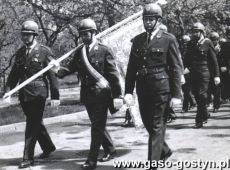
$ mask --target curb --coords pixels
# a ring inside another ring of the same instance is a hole
[[[43,120],[45,125],[47,125],[51,124],[64,122],[73,121],[76,119],[79,114],[86,114],[86,111],[80,111],[82,112],[78,112],[66,115],[57,116],[49,118],[44,118]],[[19,122],[21,123],[17,123],[6,125],[0,126],[0,135],[8,133],[19,132],[24,132],[25,128],[26,122]]]

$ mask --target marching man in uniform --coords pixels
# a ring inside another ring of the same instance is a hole
[[[132,96],[135,84],[136,82],[136,88],[142,121],[149,134],[148,153],[148,158],[150,161],[155,160],[155,161],[164,160],[172,154],[172,152],[165,141],[165,128],[169,107],[173,107],[181,102],[181,78],[182,62],[176,39],[173,35],[164,31],[159,28],[161,24],[162,16],[162,11],[160,6],[155,4],[146,4],[143,10],[143,22],[146,32],[137,35],[132,41],[133,42],[128,65],[125,84],[125,100],[128,105],[133,105],[133,96]],[[155,166],[153,169],[157,169]]]
[[[78,72],[81,80],[81,101],[85,104],[91,123],[91,141],[90,150],[86,162],[82,165],[82,169],[87,170],[91,170],[96,168],[97,164],[97,160],[99,152],[101,145],[103,148],[105,153],[103,157],[98,160],[102,162],[108,161],[113,158],[116,153],[115,147],[109,134],[106,128],[106,124],[108,108],[112,112],[119,108],[123,105],[123,101],[121,97],[121,88],[119,78],[119,73],[117,69],[116,64],[115,58],[110,49],[106,46],[98,42],[95,37],[97,30],[95,22],[92,19],[88,18],[82,20],[79,25],[79,34],[83,42],[83,44],[74,54],[73,58],[66,67],[66,69],[62,69],[58,71],[57,76],[60,78],[75,72]],[[57,66],[54,70],[58,68],[58,63],[52,63]]]
[[[37,140],[40,145],[43,152],[40,156],[40,158],[47,158],[51,152],[55,151],[55,146],[52,141],[43,123],[43,113],[47,96],[48,98],[48,87],[50,87],[51,97],[51,105],[55,106],[60,104],[59,97],[59,88],[57,79],[52,71],[48,71],[48,72],[40,76],[36,79],[27,85],[19,91],[19,96],[20,104],[24,113],[26,117],[25,144],[24,150],[23,161],[19,164],[19,168],[26,168],[34,164],[34,151]],[[21,35],[22,40],[25,45],[19,49],[16,53],[15,62],[9,75],[6,85],[6,92],[15,87],[19,83],[21,83],[35,74],[47,66],[49,62],[53,59],[51,50],[47,47],[38,43],[36,40],[38,33],[38,27],[37,23],[32,20],[27,20],[22,24]]]
[[[194,95],[195,99],[197,103],[197,114],[195,120],[195,128],[202,128],[204,123],[206,123],[210,115],[207,109],[207,96],[209,83],[212,73],[213,80],[215,85],[218,85],[220,82],[220,77],[219,68],[213,44],[210,39],[205,37],[205,28],[203,24],[197,21],[192,27],[192,38],[187,47],[187,51],[185,55],[185,68],[189,69],[191,78],[191,89]]]

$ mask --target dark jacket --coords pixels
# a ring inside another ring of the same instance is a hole
[[[106,46],[100,43],[96,42],[96,43],[91,49],[89,54],[88,59],[90,63],[93,67],[97,71],[108,81],[111,89],[112,98],[116,98],[120,96],[121,94],[121,88],[119,78],[119,73],[116,66],[116,62],[111,50]],[[82,59],[82,56],[81,51],[83,47],[83,45],[80,49],[75,52],[72,59],[68,64],[66,67],[68,69],[63,69],[59,71],[57,75],[61,78],[69,74],[76,72],[78,72],[81,80],[81,101],[83,102],[92,103],[101,102],[107,100],[108,100],[108,98],[105,93],[101,93],[101,89],[97,89],[96,85],[97,81],[91,75],[88,71]]]
[[[133,39],[133,44],[131,50],[127,71],[125,85],[125,93],[133,93],[135,82],[137,83],[137,95],[146,95],[160,93],[171,93],[172,97],[181,98],[181,77],[183,66],[180,53],[178,48],[178,44],[176,38],[171,34],[160,30],[151,41],[148,45],[147,40],[147,33],[145,32],[138,35]]]
[[[227,67],[229,71],[230,67],[230,41],[229,41],[227,42],[226,42],[221,45],[221,49],[220,54],[219,53],[221,59],[220,63],[220,67]]]
[[[36,45],[29,54],[30,55],[26,56],[26,47],[24,46],[17,51],[16,54],[15,61],[8,77],[8,79],[6,85],[12,89],[19,83],[21,83],[35,74],[41,70],[46,67],[52,58],[53,54],[49,48],[45,46],[40,44],[36,44]],[[55,75],[52,71],[48,71],[21,89],[19,91],[19,99],[25,101],[30,101],[35,99],[40,98],[44,99],[48,97],[48,87],[50,87],[51,97],[51,99],[59,99],[59,87],[57,79]],[[48,83],[48,79],[49,81],[49,86]]]
[[[207,38],[205,38],[203,42],[199,44],[195,41],[190,41],[188,44],[187,53],[186,51],[185,60],[185,67],[186,67],[192,71],[198,71],[199,69],[200,68],[207,67],[212,77],[218,77],[220,76],[218,63],[217,60],[216,53],[213,45],[211,41]]]

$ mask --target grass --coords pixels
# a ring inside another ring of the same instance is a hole
[[[68,114],[85,110],[85,108],[83,104],[78,100],[73,100],[73,98],[67,98],[62,100],[61,101],[61,105],[58,107],[53,108],[48,105],[46,105],[43,118],[51,117]],[[20,105],[19,104],[8,107],[2,108],[0,110],[0,126],[3,125],[14,123],[22,122],[25,121],[25,117],[22,110]],[[59,83],[60,89],[64,89],[77,87],[79,86],[77,76],[76,74],[72,74],[72,75],[67,76],[63,79],[59,79]],[[0,92],[0,95],[4,94],[2,93]],[[17,94],[14,95],[17,96]]]
[[[79,85],[78,81],[77,74],[73,74],[71,75],[64,77],[66,78],[60,79],[59,78],[59,83],[60,89],[64,89],[78,87]]]
[[[43,118],[51,117],[68,114],[85,110],[85,108],[83,104],[78,101],[70,100],[66,100],[68,99],[61,101],[61,105],[58,107],[54,107],[53,109],[50,105],[46,105]],[[19,104],[8,107],[2,108],[0,110],[0,126],[3,125],[14,123],[22,122],[25,121],[25,117],[21,108]]]

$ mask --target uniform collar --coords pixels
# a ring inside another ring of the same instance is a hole
[[[29,53],[30,52],[31,52],[38,43],[36,42],[38,41],[34,41],[32,45],[30,46],[26,46],[26,49],[30,49]]]
[[[159,30],[159,28],[157,28],[152,32],[151,32],[151,39],[150,37],[151,40],[155,37]],[[150,33],[147,32],[147,37],[148,35],[149,37]]]
[[[90,46],[89,47],[89,50],[90,52],[93,47],[97,42],[97,41],[94,37],[93,40],[91,44],[87,46]],[[84,45],[86,46],[88,45]]]

